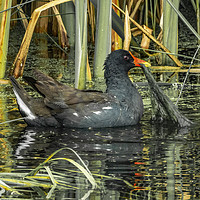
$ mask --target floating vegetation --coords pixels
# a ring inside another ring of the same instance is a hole
[[[27,172],[20,172],[20,170],[15,170],[11,173],[0,173],[0,186],[2,189],[0,193],[3,197],[4,194],[6,197],[8,192],[10,196],[26,196],[29,194],[38,193],[41,197],[45,197],[46,199],[50,199],[53,194],[54,190],[71,189],[77,189],[81,187],[89,188],[88,182],[84,181],[87,179],[91,185],[90,189],[88,191],[89,193],[93,190],[97,188],[97,184],[91,173],[83,161],[80,157],[75,151],[70,148],[66,147],[58,150],[53,153],[42,163],[38,167],[33,170],[26,169]],[[67,161],[80,170],[79,172],[70,170],[67,174],[67,170],[65,168],[61,168],[57,171],[57,170],[54,171],[52,166],[57,164],[62,161]],[[64,150],[69,150],[73,152],[79,159],[82,165],[72,159],[68,158],[53,158],[56,154]],[[78,179],[78,181],[74,181],[74,179]],[[63,171],[59,173],[58,171]]]

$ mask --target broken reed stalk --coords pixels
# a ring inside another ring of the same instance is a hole
[[[174,56],[173,56],[170,51],[155,38],[150,34],[140,25],[134,20],[133,19],[129,17],[130,21],[137,27],[146,35],[159,46],[167,53],[169,53],[171,54],[167,54],[176,64],[177,66],[181,67],[184,65]],[[125,12],[122,9],[117,6],[118,5],[113,4],[113,6],[115,6],[118,10],[119,8],[120,12],[124,14],[125,16]]]
[[[125,16],[124,29],[124,36],[125,36],[124,40],[124,44],[123,49],[129,51],[130,44],[131,40],[131,35],[130,26],[129,15],[127,5],[126,8]]]
[[[63,23],[62,19],[58,10],[56,7],[57,6],[53,6],[52,8],[58,23],[58,25],[60,37],[59,36],[61,47],[65,49],[65,48],[70,46],[69,43],[67,35],[67,32]]]
[[[32,39],[33,32],[36,24],[41,12],[47,9],[62,3],[72,1],[70,0],[55,0],[57,1],[50,2],[34,10],[34,11],[32,14],[31,19],[29,23],[23,39],[18,53],[14,61],[13,65],[14,69],[12,73],[12,75],[16,78],[17,78],[23,75],[24,66],[26,61],[28,51],[31,39]]]
[[[128,12],[130,15],[131,8],[133,5],[133,1],[135,0],[132,0],[128,1]],[[126,6],[127,6],[127,5],[126,4]]]
[[[34,29],[34,32],[37,33],[44,33],[48,31],[48,19],[49,21],[48,17],[44,17],[49,15],[47,14],[49,13],[47,9],[43,11],[40,13],[40,17],[42,18],[39,18]],[[32,14],[35,9],[40,7],[46,4],[46,2],[42,1],[35,1],[34,3],[33,1],[31,8],[32,12],[31,12]],[[54,27],[53,24],[52,27]],[[53,34],[53,31],[52,32]]]
[[[132,13],[131,12],[130,18],[134,18],[135,15],[139,8],[139,7],[143,0],[141,0],[137,1],[137,2]]]
[[[25,29],[26,30],[28,26],[28,21],[25,14],[24,13],[24,12],[21,6],[19,6],[21,5],[17,6],[18,12],[22,20],[23,25]],[[23,0],[21,0],[20,4],[22,4]]]
[[[143,32],[142,36],[141,47],[144,49],[149,49],[150,41],[149,37],[147,37]],[[153,30],[148,27],[144,25],[143,28],[144,26],[144,30],[145,30],[150,34],[152,34]]]

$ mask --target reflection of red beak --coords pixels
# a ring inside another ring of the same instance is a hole
[[[145,61],[135,57],[135,55],[134,57],[130,51],[129,52],[133,58],[134,60],[134,65],[140,67],[142,66],[139,64],[142,64],[146,66],[146,67],[150,67],[151,65],[151,64]]]

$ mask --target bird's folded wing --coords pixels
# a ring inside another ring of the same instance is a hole
[[[24,77],[25,81],[31,86],[45,98],[45,101],[44,99],[45,104],[53,109],[61,108],[65,108],[78,104],[87,104],[93,102],[103,102],[108,100],[106,99],[109,99],[107,94],[101,92],[93,91],[84,91],[73,88],[67,85],[65,85],[59,82],[48,76],[37,70],[36,69],[35,74],[36,79],[34,79],[30,77]]]

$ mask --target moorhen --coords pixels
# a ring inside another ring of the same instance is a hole
[[[95,128],[110,127],[137,125],[141,118],[143,113],[143,102],[141,96],[136,88],[132,83],[128,76],[128,71],[132,68],[138,66],[141,64],[146,65],[151,65],[150,64],[133,56],[131,53],[125,50],[116,50],[107,56],[104,65],[104,76],[106,81],[107,89],[105,93],[96,91],[91,91],[79,90],[63,84],[37,70],[35,72],[35,79],[31,77],[24,77],[27,82],[38,92],[43,96],[40,98],[31,98],[20,84],[12,76],[10,79],[13,85],[13,89],[15,94],[20,112],[28,126],[42,126],[65,127],[84,128],[93,127]]]

